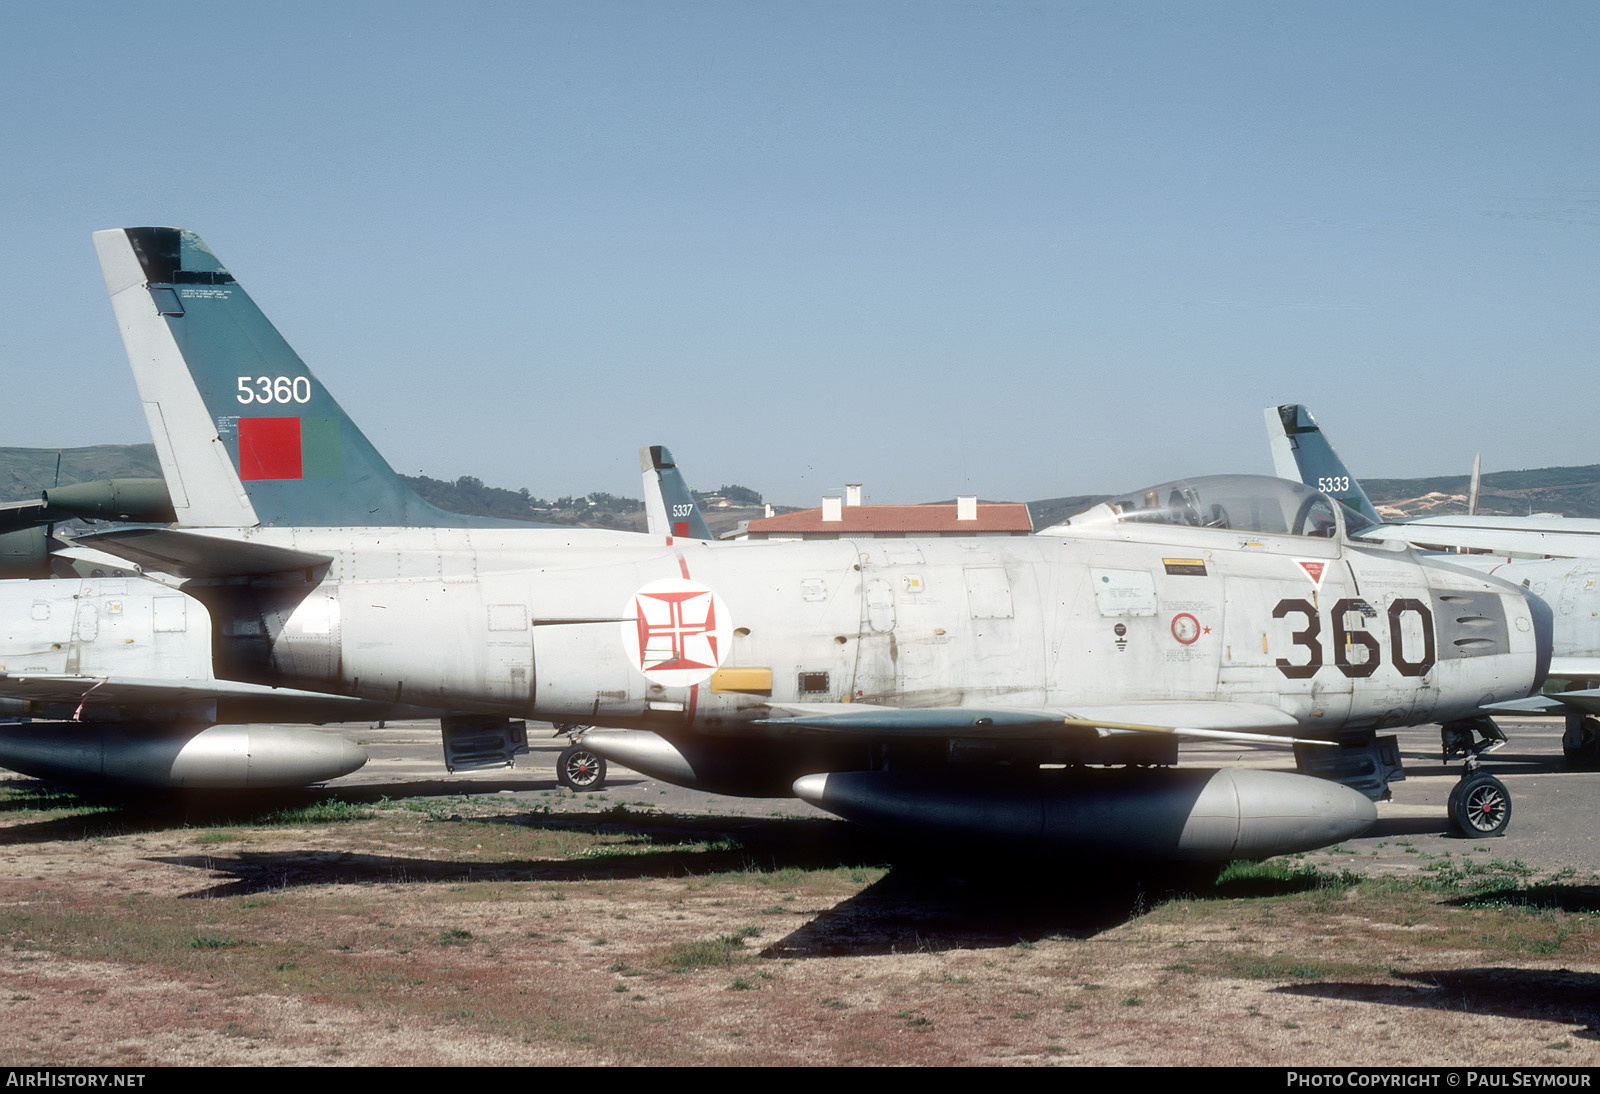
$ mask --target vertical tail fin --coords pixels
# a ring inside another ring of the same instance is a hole
[[[686,538],[710,540],[714,538],[691,492],[674,462],[669,450],[663,446],[650,446],[639,450],[649,534]]]
[[[1331,496],[1376,524],[1385,523],[1357,481],[1350,473],[1331,446],[1308,410],[1298,403],[1265,408],[1264,414],[1276,473],[1279,477],[1299,481]]]
[[[424,501],[395,473],[196,233],[173,228],[144,227],[95,232],[95,246],[180,525],[205,527],[298,526],[417,526],[452,527],[509,523],[448,513]]]

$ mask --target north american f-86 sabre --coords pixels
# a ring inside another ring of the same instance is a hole
[[[835,814],[891,832],[992,847],[1180,859],[1259,857],[1334,843],[1368,828],[1388,779],[1399,776],[1375,731],[1461,716],[1537,689],[1549,651],[1548,623],[1517,587],[1391,545],[1363,542],[1359,523],[1325,495],[1296,483],[1254,476],[1191,479],[1125,495],[1034,537],[728,543],[593,529],[415,527],[416,499],[196,234],[166,227],[97,232],[100,259],[180,525],[83,536],[79,541],[175,579],[211,612],[218,677],[501,717],[594,724],[584,743],[597,754],[672,783],[733,795],[797,795]],[[1183,736],[1295,745],[1305,768],[1335,772],[1352,784],[1283,771],[1173,767]]]

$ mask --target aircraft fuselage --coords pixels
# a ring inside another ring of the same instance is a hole
[[[1056,537],[719,544],[590,531],[401,529],[256,530],[250,540],[335,558],[325,571],[271,584],[188,586],[211,604],[218,631],[218,672],[393,702],[651,730],[667,735],[742,734],[783,703],[859,702],[901,707],[1049,706],[1140,700],[1220,700],[1277,705],[1307,730],[1347,731],[1464,717],[1486,702],[1527,695],[1537,674],[1536,641],[1528,602],[1506,584],[1397,550],[1318,539],[1118,523],[1103,533]]]

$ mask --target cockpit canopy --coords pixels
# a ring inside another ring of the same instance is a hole
[[[1333,538],[1339,537],[1341,510],[1346,534],[1354,536],[1373,526],[1366,518],[1302,483],[1258,475],[1226,475],[1177,480],[1113,498],[1071,518],[1068,523],[1076,528],[1108,521],[1148,523],[1267,534]]]

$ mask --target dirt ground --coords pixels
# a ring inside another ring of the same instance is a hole
[[[283,820],[255,807],[82,808],[17,779],[0,802],[0,1058],[10,1065],[345,1064],[1323,1064],[1594,1066],[1600,1063],[1600,885],[1595,875],[1545,877],[1487,854],[1459,856],[1420,882],[1314,883],[1296,874],[1213,886],[1208,878],[1111,876],[1103,867],[995,863],[991,873],[899,864],[904,855],[839,822],[784,818],[654,816],[558,796],[538,811],[499,795],[314,807]],[[1514,898],[1483,900],[1485,885]]]

